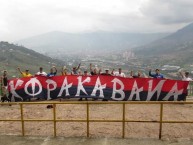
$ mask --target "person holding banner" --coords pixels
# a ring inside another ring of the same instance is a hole
[[[114,72],[114,68],[111,74],[115,76],[125,77],[124,78],[126,77],[124,73],[123,74],[121,67],[120,69],[119,67],[118,72]]]
[[[22,72],[18,66],[18,71],[21,73],[22,77],[32,77],[32,74],[30,74],[28,69],[25,70],[25,72]]]
[[[183,81],[192,81],[192,78],[189,77],[189,72],[182,73],[181,71],[179,72],[181,76]]]
[[[50,73],[46,75],[48,76],[46,77],[51,77],[56,76],[57,72],[57,70],[55,66],[54,66],[50,69]],[[55,68],[55,73],[54,71]]]
[[[100,75],[111,76],[113,75],[109,73],[109,69],[105,69],[105,72],[100,74]]]
[[[81,63],[76,67],[73,67],[71,74],[72,75],[78,75],[78,71],[80,67]]]
[[[92,76],[97,75],[98,75],[100,74],[100,70],[97,74],[97,70],[96,66],[93,70],[92,65],[91,63],[90,66],[90,73]]]
[[[134,75],[133,71],[131,71],[130,74],[131,77],[134,78],[141,78],[142,76],[142,74],[140,70],[139,72],[138,70],[137,75]]]
[[[47,76],[47,73],[43,71],[43,68],[41,66],[39,69],[39,72],[36,73],[36,75],[43,76]]]
[[[164,77],[160,72],[160,70],[158,69],[155,70],[155,74],[152,74],[151,69],[149,71],[149,76],[153,77],[154,78],[163,79]]]
[[[192,78],[189,77],[189,72],[182,73],[184,72],[179,71],[180,76],[181,74],[182,80],[183,81],[190,81],[188,82],[193,81]],[[187,90],[187,94],[188,94],[190,87],[190,85],[188,85]],[[186,96],[184,100],[185,102],[186,100]]]
[[[65,65],[62,69],[61,74],[63,76],[68,75],[66,66]]]

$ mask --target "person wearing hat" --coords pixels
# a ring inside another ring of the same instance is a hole
[[[151,68],[149,71],[149,76],[152,76],[150,77],[162,79],[165,77],[160,73],[160,70],[158,69],[155,70],[155,74],[152,74],[151,72]]]
[[[32,75],[30,74],[28,69],[25,70],[25,72],[22,72],[20,68],[18,66],[18,71],[21,73],[22,77],[32,77]]]

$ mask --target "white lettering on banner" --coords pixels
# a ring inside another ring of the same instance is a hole
[[[163,100],[170,100],[168,99],[172,96],[174,96],[174,101],[177,101],[179,95],[181,95],[183,91],[183,89],[179,90],[178,89],[178,88],[177,81],[169,92],[165,97]]]
[[[88,84],[91,80],[90,76],[89,78],[88,76],[82,83],[82,76],[80,76],[77,78],[78,80],[77,92],[75,96],[80,96],[80,91],[84,92],[87,96],[88,95],[86,91],[83,86],[83,84],[87,82]]]
[[[62,96],[64,89],[66,91],[66,95],[64,96],[69,96],[69,90],[68,90],[71,86],[72,88],[72,83],[68,84],[67,77],[65,77],[65,78],[62,85],[59,93],[58,96]]]
[[[105,98],[104,97],[103,89],[107,88],[106,87],[106,84],[102,85],[101,84],[100,78],[98,76],[96,82],[96,83],[91,95],[92,96],[96,96],[96,92],[99,91],[100,91],[100,93],[99,97]]]
[[[143,91],[143,87],[142,87],[139,89],[136,81],[135,80],[133,87],[131,91],[131,93],[128,100],[132,100],[135,94],[136,96],[136,100],[138,100],[139,102],[140,98],[140,92]]]
[[[183,91],[186,87],[187,83],[179,81],[162,80],[144,79],[144,82],[139,81],[139,83],[137,79],[132,80],[128,79],[121,79],[114,77],[111,82],[105,82],[102,84],[100,76],[96,77],[88,77],[78,76],[76,77],[67,76],[63,77],[59,77],[55,80],[51,78],[45,78],[43,79],[38,77],[34,77],[27,79],[15,79],[9,81],[9,88],[11,95],[11,101],[15,101],[18,97],[19,99],[23,100],[27,97],[37,96],[38,94],[45,95],[47,94],[47,96],[42,96],[48,99],[46,100],[53,99],[59,97],[72,96],[70,95],[80,96],[81,93],[86,96],[87,95],[93,96],[97,97],[96,94],[99,94],[99,98],[105,98],[104,94],[111,95],[111,99],[119,101],[124,100],[126,95],[124,90],[127,84],[132,82],[134,84],[129,84],[127,91],[131,91],[128,97],[128,100],[133,100],[136,95],[136,100],[141,100],[142,98],[147,101],[154,100],[159,100],[161,94],[167,93],[162,100],[169,100],[173,96],[175,101],[179,100],[179,96],[183,95],[181,99],[183,99],[185,95]],[[164,83],[168,83],[169,88],[167,88],[166,93],[163,89]],[[87,85],[95,88],[92,91],[84,89]],[[106,91],[107,83],[111,83],[111,87]],[[42,92],[44,85],[47,92],[46,94]],[[62,86],[57,79],[63,79]],[[178,89],[178,82],[182,87],[182,89]],[[74,81],[77,85],[72,88]],[[148,90],[144,90],[144,86],[148,88]],[[17,93],[19,92],[23,93],[21,96]],[[69,91],[72,91],[73,94],[69,94]],[[71,83],[68,82],[68,79],[70,79]],[[94,82],[95,78],[97,82]],[[91,79],[94,79],[92,82]],[[59,90],[55,90],[58,88]],[[151,97],[156,96],[153,98]]]
[[[148,89],[148,93],[146,101],[150,101],[153,96],[155,93],[156,91],[157,93],[157,99],[156,99],[157,101],[159,97],[162,90],[163,85],[166,80],[160,80],[159,82],[153,90],[152,89],[153,84],[153,80],[149,80],[151,81],[148,81],[149,85]]]
[[[122,81],[116,78],[115,78],[110,82],[113,82],[113,90],[112,97],[110,97],[114,100],[120,100],[120,101],[124,99],[125,98],[125,94],[123,90],[124,89],[124,85]],[[120,98],[116,98],[116,93],[120,94],[122,96]],[[118,91],[117,89],[117,82],[121,87]]]
[[[24,81],[23,81],[19,79],[18,79],[15,86],[14,85],[14,81],[10,81],[9,83],[10,89],[11,95],[12,93],[11,102],[15,102],[15,97],[20,99],[23,100],[23,98],[16,93],[16,91],[17,87],[22,85]]]
[[[26,94],[27,94],[34,97],[35,96],[41,93],[42,91],[42,86],[39,80],[35,78],[31,78],[25,85],[25,88],[24,89]],[[28,90],[28,88],[31,83],[32,92],[31,94]],[[38,86],[38,90],[36,93],[35,91],[36,83]]]
[[[56,89],[57,87],[57,83],[54,81],[50,79],[48,79],[47,81],[46,79],[47,85],[47,100],[50,100],[51,99],[50,94],[50,92]],[[50,88],[50,85],[53,85],[53,88]]]

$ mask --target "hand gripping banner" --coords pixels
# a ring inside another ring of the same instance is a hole
[[[38,76],[27,78],[22,78],[9,80],[9,87],[8,87],[10,94],[9,96],[12,101],[24,101],[30,98],[38,98],[48,100],[60,98],[79,98],[83,97],[88,98],[94,98],[110,100],[119,101],[178,101],[185,100],[187,93],[187,89],[189,82],[185,81],[175,80],[162,79],[140,78],[126,78],[110,76],[105,76],[101,75],[97,76],[82,76],[69,75],[65,76],[60,76],[48,77]]]

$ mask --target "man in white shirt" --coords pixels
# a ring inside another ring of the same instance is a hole
[[[181,71],[179,72],[182,78],[182,81],[193,81],[192,78],[189,77],[189,72],[185,72],[184,75]],[[188,94],[190,87],[188,84],[187,90],[187,94]],[[186,98],[183,100],[186,101]]]
[[[43,68],[41,66],[39,69],[40,71],[36,73],[36,75],[43,76],[47,76],[47,73],[43,71]]]
[[[181,71],[180,74],[182,78],[183,81],[192,81],[192,78],[189,77],[189,72],[185,72],[184,75]]]
[[[126,77],[124,73],[123,73],[121,68],[119,68],[119,71],[112,74],[115,76]]]

